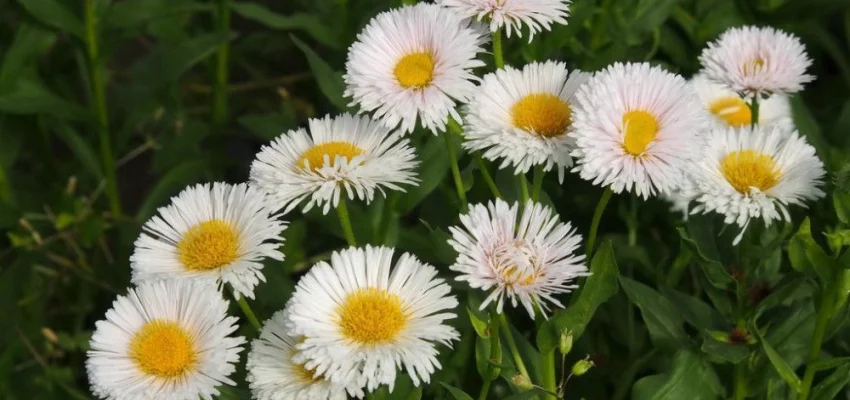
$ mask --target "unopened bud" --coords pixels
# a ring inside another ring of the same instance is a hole
[[[580,376],[584,374],[594,366],[594,363],[589,359],[580,360],[574,364],[571,371],[573,376]]]
[[[559,343],[559,349],[562,355],[567,355],[571,351],[573,344],[573,336],[571,331],[567,330],[561,333]]]
[[[519,388],[523,390],[529,390],[533,388],[533,385],[529,378],[520,374],[518,374],[511,378],[512,383]]]

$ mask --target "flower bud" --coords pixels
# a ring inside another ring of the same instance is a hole
[[[573,336],[571,331],[566,330],[561,333],[559,343],[559,350],[562,355],[567,355],[571,351],[573,344]]]
[[[520,374],[516,374],[511,380],[514,385],[523,390],[529,390],[533,388],[533,385],[529,378]]]
[[[571,371],[573,376],[580,376],[584,374],[594,366],[594,363],[589,359],[584,359],[576,362],[573,366]]]

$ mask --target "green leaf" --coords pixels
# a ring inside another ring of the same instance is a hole
[[[850,381],[850,366],[845,365],[837,369],[831,374],[820,382],[812,391],[811,400],[831,400],[836,398],[840,392]]]
[[[81,121],[89,118],[89,111],[79,105],[64,99],[47,89],[39,83],[29,80],[21,80],[16,82],[14,87],[0,94],[0,112],[25,115],[39,114],[52,115],[58,118]]]
[[[286,16],[275,13],[264,6],[260,4],[249,2],[231,2],[231,9],[236,13],[245,18],[259,22],[273,29],[288,30],[301,30],[307,33],[320,42],[332,48],[337,49],[341,47],[340,41],[334,31],[322,23],[319,19],[312,15],[303,13],[297,13],[290,16]]]
[[[124,0],[111,3],[103,21],[105,30],[118,29],[136,29],[151,21],[172,15],[186,12],[201,11],[209,11],[213,9],[212,4],[205,4],[200,2],[188,0]]]
[[[729,274],[723,266],[716,241],[717,234],[714,230],[710,216],[704,215],[693,215],[688,218],[687,225],[687,230],[678,227],[678,231],[682,239],[693,248],[701,260],[700,265],[709,281],[714,286],[718,288],[724,288],[728,285],[733,283],[734,279]]]
[[[455,400],[473,400],[473,398],[464,392],[460,389],[452,386],[445,383],[441,383],[452,395]]]
[[[294,35],[290,35],[291,39],[307,58],[309,64],[321,91],[330,102],[339,110],[345,110],[349,107],[343,96],[345,89],[345,84],[341,72],[336,71],[307,45],[301,41]]]
[[[5,51],[3,62],[0,66],[0,93],[4,93],[14,87],[16,81],[30,73],[35,73],[34,62],[41,56],[56,42],[56,34],[33,24],[22,22],[17,28],[13,42]]]
[[[82,22],[77,16],[65,7],[63,3],[55,0],[18,0],[19,3],[36,19],[40,22],[63,31],[71,32],[81,38],[85,36]]]
[[[774,348],[761,334],[756,331],[758,335],[764,351],[772,365],[782,378],[791,386],[793,390],[799,393],[802,385],[800,378],[796,374],[793,369]]]
[[[834,266],[834,260],[828,256],[812,236],[810,221],[807,217],[801,224],[797,232],[791,239],[788,244],[787,250],[792,267],[798,271],[806,273],[815,272],[822,282],[826,283],[830,281],[832,275],[831,271]]]
[[[58,121],[55,125],[56,132],[58,136],[68,147],[78,160],[93,177],[99,179],[102,177],[102,173],[100,163],[95,151],[91,146],[89,142],[80,137],[74,129],[68,124]]]
[[[684,321],[675,306],[666,298],[648,286],[620,275],[621,286],[631,302],[638,306],[649,331],[651,339],[656,346],[669,349],[680,348],[688,344],[689,340],[682,326]]]
[[[234,33],[213,33],[200,35],[176,45],[166,44],[159,45],[144,59],[133,65],[133,79],[136,84],[145,86],[147,90],[152,91],[177,81],[184,73],[217,51],[220,46],[236,37]]]
[[[662,288],[662,293],[668,298],[681,314],[685,321],[692,325],[700,330],[718,329],[726,325],[723,317],[717,312],[699,298],[685,294],[669,288]]]
[[[823,136],[822,132],[818,123],[810,111],[803,102],[800,96],[792,96],[789,98],[791,106],[792,114],[795,125],[801,134],[807,137],[808,140],[816,150],[820,158],[827,166],[831,165],[829,158],[829,145]]]
[[[445,177],[450,168],[449,159],[446,149],[446,145],[443,138],[429,134],[425,136],[425,145],[419,147],[418,156],[420,163],[418,167],[418,176],[420,183],[414,187],[408,187],[400,200],[399,208],[401,213],[405,214],[411,211],[415,208],[438,187]]]
[[[170,170],[163,176],[158,181],[150,191],[137,212],[136,219],[139,221],[145,221],[154,213],[157,208],[165,204],[168,199],[174,196],[188,184],[198,183],[199,180],[206,175],[206,162],[203,160],[194,160],[192,161],[187,161]]]
[[[630,14],[634,16],[633,22],[629,27],[635,32],[645,32],[654,30],[661,26],[669,17],[675,7],[681,0],[639,0],[635,10]]]
[[[850,224],[850,193],[833,192],[833,205],[837,216],[842,223],[846,224]]]
[[[559,311],[540,328],[537,335],[537,344],[541,352],[553,351],[558,343],[561,332],[568,330],[572,332],[575,341],[579,339],[599,306],[609,300],[618,290],[617,278],[618,270],[612,245],[609,240],[597,250],[590,265],[590,276],[583,282],[581,292],[573,295],[579,296],[572,304],[563,311]]]
[[[663,374],[646,377],[637,381],[632,390],[632,400],[679,400],[683,399],[696,400],[714,400],[723,396],[724,390],[714,370],[708,362],[697,354],[687,350],[683,350],[676,353],[673,359],[673,363],[670,371]]]
[[[750,352],[749,348],[745,345],[741,344],[733,344],[721,342],[710,336],[706,336],[700,350],[715,359],[726,363],[736,364],[746,359]]]
[[[850,364],[850,357],[840,357],[826,360],[816,361],[811,367],[818,371],[826,370],[834,368],[843,366],[846,364]]]
[[[486,338],[490,337],[488,329],[488,323],[480,318],[477,314],[467,307],[467,311],[472,325],[479,337]]]
[[[291,116],[280,113],[271,113],[267,114],[251,114],[240,117],[237,121],[244,126],[258,137],[266,141],[270,141],[279,136],[295,123]]]

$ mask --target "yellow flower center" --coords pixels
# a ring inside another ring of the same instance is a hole
[[[145,324],[133,337],[130,344],[130,355],[134,360],[139,368],[146,374],[165,378],[179,377],[188,372],[197,363],[197,355],[193,341],[188,332],[175,322],[159,320],[154,320]]]
[[[766,64],[765,60],[760,57],[753,60],[746,62],[743,66],[743,74],[746,76],[750,76],[754,75],[764,68]]]
[[[648,112],[640,110],[634,110],[624,114],[622,119],[624,132],[624,147],[627,153],[634,156],[640,156],[657,135],[659,128],[656,118]]]
[[[211,220],[195,225],[184,234],[177,246],[181,263],[189,270],[207,271],[224,266],[234,261],[238,255],[239,242],[237,233],[229,223],[219,220]]]
[[[344,336],[360,344],[377,344],[391,342],[404,327],[407,322],[407,316],[402,308],[401,300],[397,295],[389,293],[381,289],[369,288],[359,290],[347,296],[339,311],[340,318],[339,322]]]
[[[571,108],[569,104],[557,96],[547,93],[526,95],[511,107],[511,111],[514,125],[518,128],[533,132],[541,136],[548,137],[553,137],[563,134],[571,124]]]
[[[394,74],[401,87],[418,89],[430,84],[433,78],[435,62],[431,52],[418,52],[406,55],[397,63],[394,70]]]
[[[538,276],[538,272],[534,270],[528,271],[513,265],[502,270],[500,274],[506,284],[510,285],[517,284],[524,286],[534,283]]]
[[[709,109],[715,116],[724,120],[729,125],[734,127],[749,126],[751,123],[751,111],[749,105],[742,99],[736,96],[730,96],[717,99],[709,105]]]
[[[355,157],[363,153],[362,149],[351,143],[342,141],[332,141],[315,145],[303,153],[297,161],[296,165],[303,170],[310,169],[314,171],[325,166],[325,157],[329,158],[328,161],[332,166],[338,156],[344,157],[349,162]]]
[[[320,375],[315,377],[315,371],[306,368],[305,364],[298,364],[293,366],[293,374],[300,382],[308,384],[312,384],[324,380]]]
[[[772,157],[766,154],[751,150],[743,150],[729,153],[721,161],[720,167],[724,177],[739,193],[748,194],[751,192],[751,188],[756,188],[760,191],[764,192],[777,184],[780,177],[780,173]]]

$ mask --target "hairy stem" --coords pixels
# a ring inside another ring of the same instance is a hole
[[[96,118],[101,160],[106,181],[106,192],[110,205],[110,210],[114,217],[121,218],[121,205],[117,183],[115,161],[112,151],[111,139],[109,129],[109,119],[106,101],[106,91],[103,73],[104,69],[99,50],[99,21],[95,11],[94,0],[85,0],[84,5],[85,9],[86,41],[91,91],[91,105],[92,111]]]

